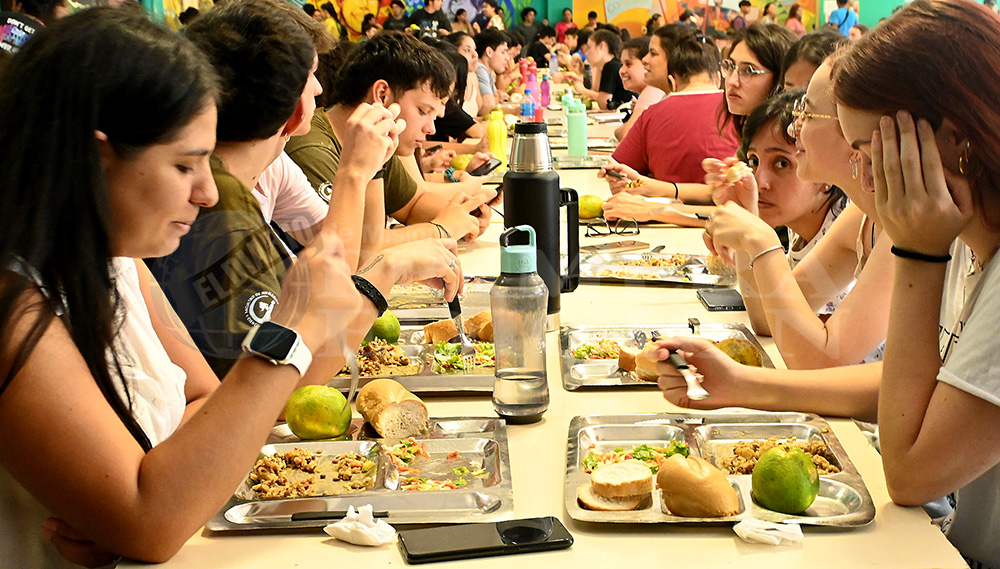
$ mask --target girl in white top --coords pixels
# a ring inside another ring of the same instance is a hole
[[[97,567],[120,555],[153,562],[168,560],[220,507],[247,472],[290,394],[303,379],[299,369],[249,356],[238,361],[220,385],[139,259],[172,252],[202,207],[214,204],[218,198],[209,165],[216,129],[216,78],[204,57],[189,41],[140,17],[107,8],[93,8],[69,17],[41,31],[10,63],[0,86],[0,152],[7,166],[0,173],[0,387],[0,545],[6,565],[29,569],[59,567],[73,562]],[[272,321],[294,330],[313,357],[309,371],[330,378],[344,361],[337,337],[359,342],[377,309],[356,292],[340,241],[331,234],[303,252],[289,273]],[[399,127],[388,110],[373,106],[357,130],[375,150],[371,175],[393,145],[391,136]],[[461,277],[453,252],[443,246],[406,270],[417,278],[446,274],[452,296]],[[365,277],[385,288],[402,275],[389,252]],[[281,14],[287,13],[260,2],[255,9]],[[225,17],[225,8],[213,10],[213,17]]]
[[[752,325],[757,334],[772,334],[788,369],[815,369],[879,360],[887,327],[892,266],[888,239],[884,238],[878,225],[872,193],[862,190],[856,162],[851,161],[852,150],[840,131],[835,106],[829,94],[831,63],[828,59],[814,73],[804,97],[797,101],[796,120],[793,127],[797,142],[797,176],[803,180],[832,183],[843,190],[852,201],[821,242],[792,271],[782,257],[773,253],[779,242],[776,236],[762,232],[720,231],[715,223],[708,224],[706,241],[710,248],[735,251],[735,265],[750,277],[741,282],[744,293],[753,299],[747,306]],[[723,172],[731,161],[706,163],[708,184],[714,185],[716,202],[734,202],[723,207],[725,212],[736,215],[743,204],[756,202],[753,176],[745,176],[734,184],[725,180]],[[816,315],[846,290],[851,290],[828,320]],[[748,270],[753,258],[753,271]]]
[[[973,567],[1000,567],[1000,371],[1000,339],[996,322],[1000,309],[1000,272],[995,255],[1000,243],[1000,77],[1000,16],[971,0],[915,0],[858,42],[838,63],[834,93],[844,134],[859,154],[866,186],[874,187],[877,211],[896,253],[892,305],[878,407],[882,457],[889,494],[900,505],[920,505],[955,491],[957,504],[947,535]]]

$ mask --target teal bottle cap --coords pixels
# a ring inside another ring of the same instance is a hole
[[[499,241],[501,248],[501,273],[523,274],[536,272],[536,234],[534,229],[526,224],[506,229],[501,235]],[[529,235],[529,241],[527,245],[508,245],[510,238],[519,231],[526,231]]]

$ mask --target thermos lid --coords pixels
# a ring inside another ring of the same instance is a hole
[[[585,112],[586,108],[583,104],[581,99],[573,98],[569,104],[567,105],[567,109],[571,111],[580,111]]]
[[[505,230],[501,235],[499,241],[501,248],[501,273],[523,274],[536,272],[536,234],[533,228],[527,225],[520,225]],[[529,243],[525,245],[508,245],[510,237],[521,230],[529,233]]]
[[[547,127],[546,123],[540,122],[523,122],[515,124],[514,131],[515,134],[547,134]]]

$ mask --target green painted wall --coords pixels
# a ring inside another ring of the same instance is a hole
[[[861,0],[860,5],[860,23],[873,28],[877,25],[882,18],[886,18],[890,16],[893,9],[903,4],[903,0]]]

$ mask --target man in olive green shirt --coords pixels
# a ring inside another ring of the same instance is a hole
[[[334,218],[350,258],[354,255],[361,265],[386,246],[418,239],[442,237],[475,239],[480,233],[480,217],[491,212],[485,204],[496,196],[492,191],[472,195],[458,194],[450,200],[439,195],[421,190],[404,170],[397,156],[410,156],[434,131],[434,121],[450,95],[455,80],[453,67],[441,54],[412,37],[395,31],[379,34],[353,50],[331,83],[323,86],[331,106],[316,113],[309,133],[289,140],[284,151],[299,165],[321,197],[330,204],[328,218]],[[374,178],[363,193],[351,191],[336,192],[331,188],[345,147],[340,141],[353,129],[348,119],[359,105],[380,103],[391,108],[398,106],[400,119],[405,120],[405,127],[398,135],[398,146],[380,174]],[[384,231],[386,213],[407,226],[390,232]]]

